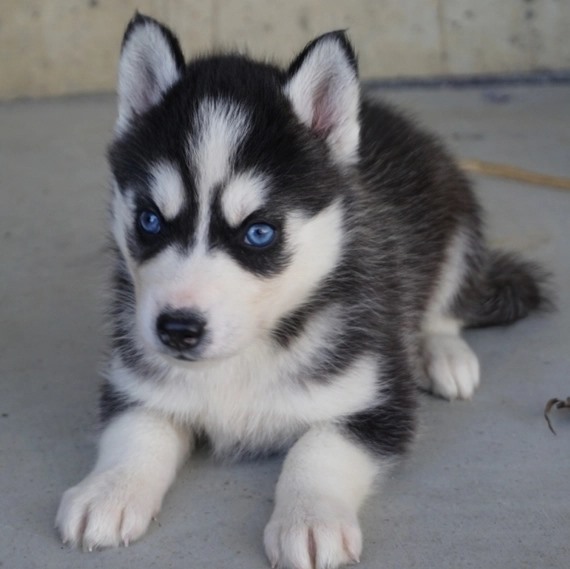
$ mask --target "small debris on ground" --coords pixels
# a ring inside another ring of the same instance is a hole
[[[557,409],[570,409],[570,396],[566,400],[562,400],[557,398],[553,398],[548,401],[545,407],[544,416],[547,422],[549,428],[553,434],[557,434],[552,425],[549,416],[550,411],[554,407]]]

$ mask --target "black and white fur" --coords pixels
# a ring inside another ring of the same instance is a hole
[[[235,455],[289,449],[276,490],[275,510],[265,530],[264,543],[272,567],[333,568],[359,560],[363,543],[356,513],[375,481],[408,446],[414,434],[417,385],[449,399],[469,399],[479,383],[478,359],[460,335],[462,327],[510,323],[544,303],[535,268],[513,256],[488,251],[481,233],[481,212],[465,178],[438,142],[386,106],[368,100],[360,91],[355,54],[343,32],[331,32],[312,41],[286,70],[236,54],[204,56],[185,64],[178,42],[170,31],[149,17],[136,15],[125,32],[120,62],[116,132],[109,153],[112,176],[112,228],[116,246],[113,305],[113,351],[101,399],[104,424],[95,468],[81,483],[65,492],[55,521],[64,541],[89,549],[130,543],[143,535],[198,437],[205,436],[217,455]],[[170,318],[199,320],[204,331],[198,343],[184,350],[163,343],[156,324],[164,313]],[[271,224],[277,236],[270,248],[256,249],[244,244],[244,231],[256,220]],[[138,220],[142,210],[154,211],[162,221],[160,234],[148,236],[141,231]]]

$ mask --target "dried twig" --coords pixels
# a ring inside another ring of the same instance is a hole
[[[464,159],[460,161],[461,168],[468,172],[501,178],[511,179],[530,184],[570,190],[570,178],[549,175],[527,170],[507,164],[496,163],[473,159]]]
[[[549,416],[550,411],[554,407],[557,409],[570,409],[570,396],[565,400],[561,400],[557,398],[553,398],[548,401],[545,407],[544,416],[549,428],[553,434],[557,434],[552,425]]]

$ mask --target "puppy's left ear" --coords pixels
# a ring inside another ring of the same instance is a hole
[[[158,103],[166,92],[182,75],[184,68],[184,58],[177,39],[169,29],[150,17],[142,15],[137,12],[128,25],[123,38],[119,67],[118,88],[118,116],[115,129],[117,133],[123,132],[133,117],[143,113]]]
[[[360,132],[359,118],[360,94],[356,56],[352,47],[343,30],[328,33],[313,40],[292,63],[289,69],[285,91],[299,119],[318,136],[326,141],[335,159],[341,164],[348,165],[357,161]]]

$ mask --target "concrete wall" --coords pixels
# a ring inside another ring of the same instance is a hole
[[[0,0],[0,99],[104,91],[114,89],[117,58],[123,29],[136,8],[174,27],[188,56],[214,46],[247,47],[255,55],[271,55],[285,62],[312,37],[330,29],[347,28],[358,49],[363,77],[428,76],[438,74],[469,74],[570,68],[570,0],[217,0]]]

